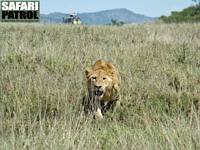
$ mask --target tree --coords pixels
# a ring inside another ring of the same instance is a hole
[[[119,21],[116,19],[111,19],[111,25],[121,26],[125,24],[123,21]]]
[[[198,5],[200,5],[200,0],[191,0],[194,2]]]
[[[111,23],[112,25],[116,25],[117,24],[117,20],[115,19],[111,19]]]
[[[174,23],[189,22],[200,22],[200,4],[194,6],[190,6],[190,7],[184,9],[181,11],[172,11],[170,16],[161,16],[159,19],[166,23]]]

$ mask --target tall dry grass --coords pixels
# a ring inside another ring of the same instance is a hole
[[[101,149],[196,149],[200,149],[200,127],[198,110],[200,94],[200,24],[146,24],[126,25],[121,27],[109,26],[86,26],[88,25],[75,26],[56,24],[32,24],[0,23],[0,144],[0,149]],[[121,96],[122,106],[114,113],[108,112],[103,120],[99,121],[83,115],[81,101],[86,89],[84,69],[99,59],[105,59],[110,61],[117,65],[120,70],[122,76],[123,82],[121,89]]]

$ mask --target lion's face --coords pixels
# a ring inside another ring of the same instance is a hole
[[[94,112],[96,117],[101,118],[103,117],[101,111],[105,111],[104,112],[108,109],[113,105],[115,105],[119,98],[119,88],[121,80],[118,70],[112,63],[103,60],[99,60],[95,62],[95,64],[90,67],[86,68],[85,73],[87,79],[88,97],[88,98],[84,103],[85,108],[87,107],[89,111]]]
[[[88,88],[90,92],[92,95],[93,96],[99,99],[103,98],[107,90],[108,91],[112,86],[112,80],[111,78],[105,71],[101,70],[91,71],[89,78],[88,76]]]

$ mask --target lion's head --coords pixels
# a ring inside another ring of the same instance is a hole
[[[105,93],[110,89],[111,89],[113,85],[113,81],[111,77],[103,70],[94,70],[96,71],[91,71],[89,76],[88,77],[87,81],[88,87],[88,89],[92,95],[99,98],[103,98]]]
[[[106,62],[102,60],[98,60],[91,68],[87,68],[85,72],[86,73],[87,81],[88,88],[90,96],[94,98],[99,98],[97,99],[104,100],[111,99],[113,95],[114,91],[118,85],[118,80],[119,82],[118,75],[118,74],[115,67],[110,63]]]

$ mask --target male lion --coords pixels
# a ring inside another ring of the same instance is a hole
[[[94,113],[94,116],[99,118],[103,118],[102,112],[104,114],[107,110],[119,103],[119,88],[121,80],[121,78],[117,69],[112,63],[103,60],[99,60],[91,67],[86,69],[85,73],[86,75],[87,80],[88,96],[86,96],[83,100],[84,107],[84,111],[87,113]]]

